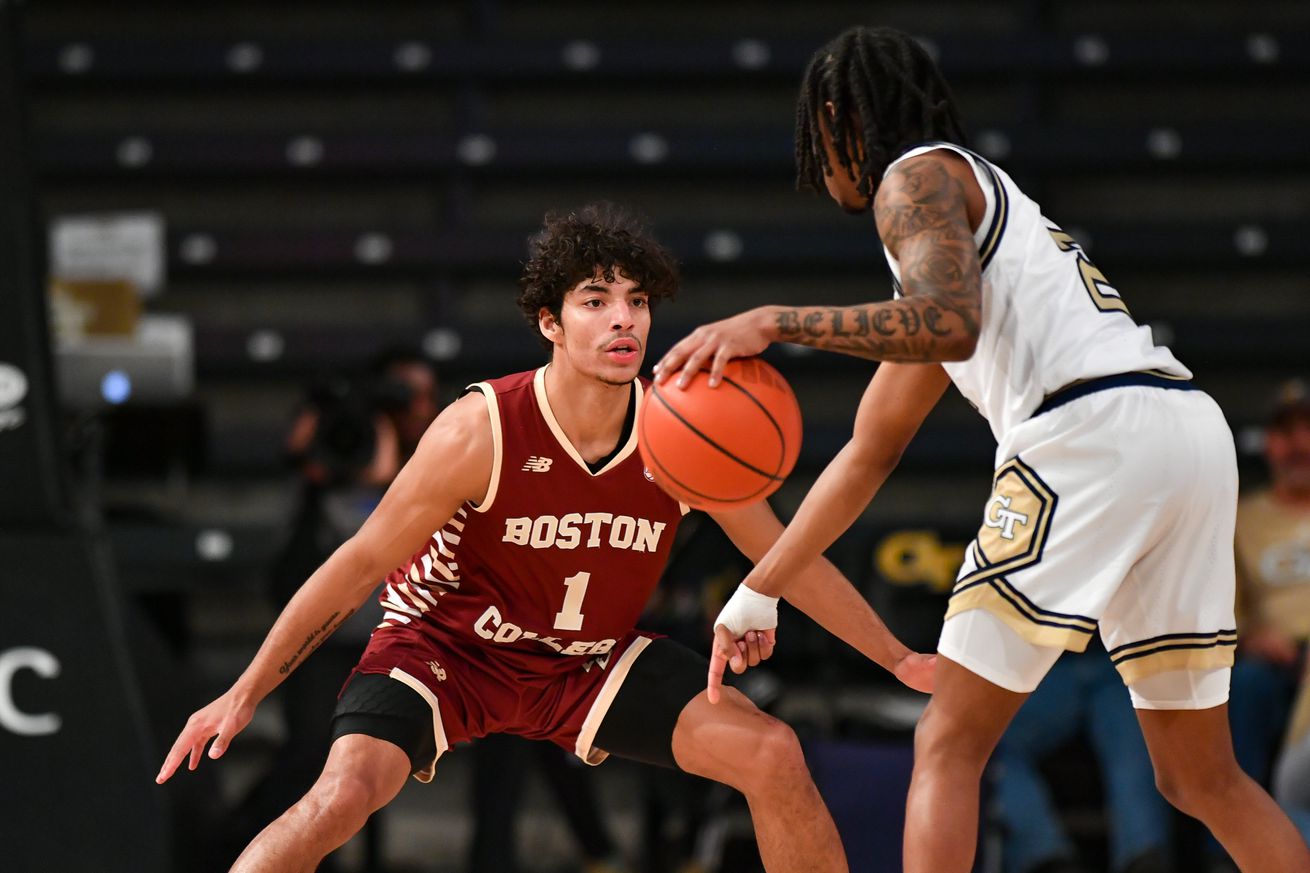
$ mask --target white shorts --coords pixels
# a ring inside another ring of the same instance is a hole
[[[994,682],[1006,673],[1005,658],[991,633],[964,633],[952,617],[984,608],[1034,647],[1082,652],[1097,630],[1122,678],[1131,686],[1150,676],[1173,671],[1213,671],[1231,666],[1235,647],[1233,534],[1237,495],[1235,454],[1231,432],[1218,406],[1205,393],[1152,387],[1120,387],[1094,393],[1032,418],[1013,429],[998,448],[998,467],[980,531],[967,553],[951,597],[943,640],[964,665]],[[1055,662],[1053,655],[1035,660],[1041,675]],[[1216,705],[1213,681],[1207,683],[1206,705]],[[1153,700],[1133,695],[1140,708],[1153,706]],[[1159,700],[1159,708],[1176,708],[1180,702]]]

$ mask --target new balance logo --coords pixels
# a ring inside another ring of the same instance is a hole
[[[530,456],[521,469],[525,471],[544,473],[549,471],[553,462],[552,458],[539,456]]]

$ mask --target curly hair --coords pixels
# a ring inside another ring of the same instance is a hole
[[[671,252],[656,241],[636,214],[618,205],[604,201],[588,204],[566,214],[551,212],[546,215],[542,229],[529,238],[529,256],[520,279],[519,306],[525,318],[548,352],[553,346],[538,330],[539,314],[543,306],[559,319],[565,293],[585,279],[599,275],[607,282],[613,282],[619,270],[648,296],[652,310],[660,300],[674,298],[679,284],[678,264]]]
[[[797,105],[795,131],[796,188],[823,191],[825,174],[835,173],[823,144],[820,123],[830,133],[839,165],[858,179],[860,190],[872,195],[888,165],[908,148],[923,141],[943,141],[968,146],[964,125],[948,85],[930,55],[914,37],[890,27],[850,27],[814,54],[804,74]],[[834,106],[835,118],[830,118],[823,108],[829,100]],[[858,119],[859,130],[852,122]]]

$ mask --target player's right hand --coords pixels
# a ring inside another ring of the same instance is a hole
[[[734,638],[731,632],[723,625],[715,626],[707,680],[707,696],[710,703],[719,703],[725,670],[729,665],[733,672],[739,674],[772,656],[776,643],[776,628],[760,631],[749,631],[740,639]]]
[[[675,373],[680,373],[677,383],[679,388],[687,388],[695,374],[706,368],[710,371],[708,385],[712,388],[719,384],[727,362],[733,358],[748,357],[760,354],[776,339],[769,307],[759,307],[726,319],[700,326],[670,349],[653,368],[656,384],[662,384]]]
[[[247,702],[234,689],[192,714],[170,750],[156,778],[157,784],[162,784],[170,778],[185,759],[189,757],[188,769],[195,771],[209,741],[216,737],[208,752],[210,759],[216,759],[222,756],[233,738],[250,723],[254,710],[254,704]]]

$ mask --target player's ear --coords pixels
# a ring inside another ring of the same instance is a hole
[[[830,100],[824,101],[824,109],[828,117],[829,121],[836,121],[836,111],[834,103]]]
[[[552,343],[558,345],[563,341],[563,329],[557,316],[547,307],[542,307],[538,314],[538,321],[539,329],[544,337]]]

